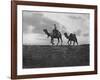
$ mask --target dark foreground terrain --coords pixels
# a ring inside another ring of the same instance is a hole
[[[36,68],[51,67],[60,67],[67,66],[65,67],[70,66],[84,66],[89,65],[89,45],[84,45],[72,46],[68,46],[62,45],[64,46],[58,46],[42,45],[23,45],[23,68]]]

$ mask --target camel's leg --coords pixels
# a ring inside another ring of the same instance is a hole
[[[78,46],[78,42],[76,42],[77,44]]]
[[[69,44],[69,39],[67,42],[68,46]]]
[[[52,38],[50,42],[52,43]]]
[[[58,41],[57,46],[59,43],[59,37],[58,39],[57,37]]]
[[[61,46],[63,42],[62,37],[61,36],[60,41],[61,39]]]
[[[76,42],[78,46],[78,41],[76,41]]]
[[[77,43],[78,46],[78,43],[77,38],[75,42]]]
[[[53,40],[53,38],[51,38],[51,44],[54,45]]]
[[[69,39],[67,43],[69,46]]]
[[[75,41],[73,41],[73,45],[75,45]]]
[[[72,42],[70,39],[70,46]]]

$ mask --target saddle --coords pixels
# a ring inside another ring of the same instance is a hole
[[[54,36],[58,36],[59,32],[58,30],[53,30],[53,34]]]

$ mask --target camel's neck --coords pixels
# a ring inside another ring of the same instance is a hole
[[[66,37],[69,39],[69,38],[68,34]]]
[[[65,35],[66,37],[67,38],[69,39],[69,38],[68,34]]]
[[[44,32],[46,33],[49,38],[50,35],[51,34],[47,31]]]

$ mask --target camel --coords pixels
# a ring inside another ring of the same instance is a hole
[[[76,34],[70,33],[69,37],[67,33],[64,33],[64,37],[65,35],[66,39],[68,39],[68,40],[67,44],[70,45],[71,45],[73,41],[73,45],[75,45],[75,42],[78,46],[78,42],[77,39]]]
[[[57,46],[61,40],[61,46],[63,41],[62,40],[62,36],[60,32],[58,31],[55,35],[53,32],[49,33],[47,29],[43,29],[43,30],[48,37],[51,37],[51,44],[54,45],[54,38],[57,39],[58,39],[58,41]]]

